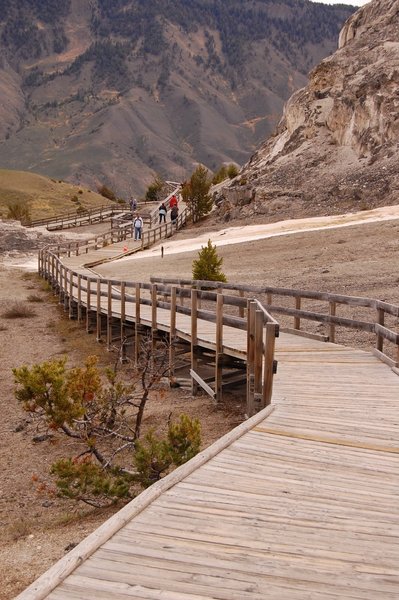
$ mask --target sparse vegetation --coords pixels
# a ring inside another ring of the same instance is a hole
[[[28,520],[24,518],[20,518],[9,525],[7,529],[7,533],[11,540],[16,541],[22,538],[27,536],[30,532],[32,525]]]
[[[24,211],[20,211],[18,205],[26,207],[29,212],[26,216],[34,220],[71,212],[71,198],[76,196],[86,208],[95,208],[105,204],[104,197],[94,192],[83,196],[79,194],[77,186],[66,182],[53,181],[49,178],[29,172],[0,169],[0,214],[3,218],[22,219],[24,225],[28,223]],[[8,215],[10,207],[12,212]]]
[[[60,459],[52,465],[52,472],[57,478],[56,484],[60,495],[82,501],[92,506],[101,507],[111,504],[122,498],[131,499],[139,490],[139,486],[146,486],[158,479],[174,465],[182,464],[198,452],[201,440],[199,423],[183,415],[176,424],[169,424],[167,437],[163,438],[151,431],[140,441],[142,422],[150,393],[169,369],[167,347],[161,341],[154,350],[151,338],[144,338],[142,344],[139,371],[135,382],[123,383],[117,371],[118,359],[113,367],[101,372],[97,365],[97,358],[93,356],[87,358],[84,367],[66,368],[66,358],[49,360],[41,364],[13,369],[16,385],[15,395],[35,423],[35,431],[51,432],[71,438],[81,447],[77,456]]]
[[[192,271],[193,279],[198,280],[202,280],[226,282],[227,280],[226,276],[221,270],[223,259],[218,257],[216,246],[212,244],[211,240],[209,239],[206,247],[202,246],[197,259],[193,261],[193,269]]]
[[[37,294],[31,294],[27,296],[27,301],[33,303],[40,303],[44,302],[44,298],[41,296]]]
[[[21,222],[21,224],[29,224],[31,221],[31,214],[28,206],[18,202],[13,204],[8,204],[7,208],[8,208],[7,218],[10,219],[17,220]]]
[[[105,185],[101,185],[97,190],[99,194],[108,199],[114,202],[117,200],[116,193],[115,195],[114,191]]]
[[[232,163],[228,165],[224,165],[217,170],[212,179],[212,184],[214,185],[220,183],[226,179],[232,179],[238,175],[238,169],[236,165]]]
[[[20,301],[16,301],[8,308],[3,312],[1,316],[6,319],[14,319],[31,318],[37,315],[36,314],[35,311],[24,303]]]
[[[163,198],[165,186],[164,180],[160,177],[156,177],[152,183],[148,187],[145,194],[145,201],[151,201],[155,202],[159,201]]]

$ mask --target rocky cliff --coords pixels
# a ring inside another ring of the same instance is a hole
[[[224,191],[224,200],[220,205],[219,214],[226,220],[246,214],[251,216],[262,215],[273,219],[308,215],[331,214],[353,210],[363,210],[399,202],[399,0],[372,0],[347,20],[340,34],[338,50],[312,70],[308,85],[292,95],[285,107],[283,116],[273,136],[268,139],[250,159],[231,188]]]

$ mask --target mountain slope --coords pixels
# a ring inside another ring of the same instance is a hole
[[[47,177],[27,172],[0,169],[0,218],[6,218],[10,207],[17,205],[22,205],[27,208],[33,220],[49,218],[59,214],[72,213],[83,209],[91,209],[113,203],[101,195],[84,188],[60,180],[56,181]]]
[[[150,3],[139,0],[20,0],[17,7],[9,0],[0,0],[0,37],[3,55],[1,77],[5,87],[6,106],[0,109],[0,164],[5,167],[27,169],[93,186],[100,182],[110,185],[123,195],[141,192],[156,173],[179,179],[184,178],[198,160],[213,170],[224,161],[243,163],[260,141],[273,130],[284,102],[292,92],[305,84],[308,70],[335,48],[339,27],[353,11],[351,7],[322,5],[300,0],[209,1],[205,0],[157,0]]]
[[[233,188],[224,192],[225,200],[220,209],[226,219],[245,215],[265,215],[270,218],[338,213],[353,210],[362,210],[397,203],[399,199],[399,152],[398,148],[399,126],[399,4],[398,0],[373,0],[349,19],[341,31],[338,50],[312,70],[308,86],[294,93],[285,106],[284,115],[274,135],[264,143],[245,166]]]

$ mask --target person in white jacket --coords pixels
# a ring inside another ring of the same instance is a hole
[[[139,215],[137,213],[133,221],[134,231],[134,239],[137,240],[141,240],[143,225],[143,220]]]

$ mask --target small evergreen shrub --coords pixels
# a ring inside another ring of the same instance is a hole
[[[212,244],[210,239],[205,247],[202,246],[197,259],[193,261],[193,266],[192,271],[193,279],[198,280],[214,281],[227,282],[227,279],[225,275],[221,270],[223,259],[218,257],[216,246]]]

